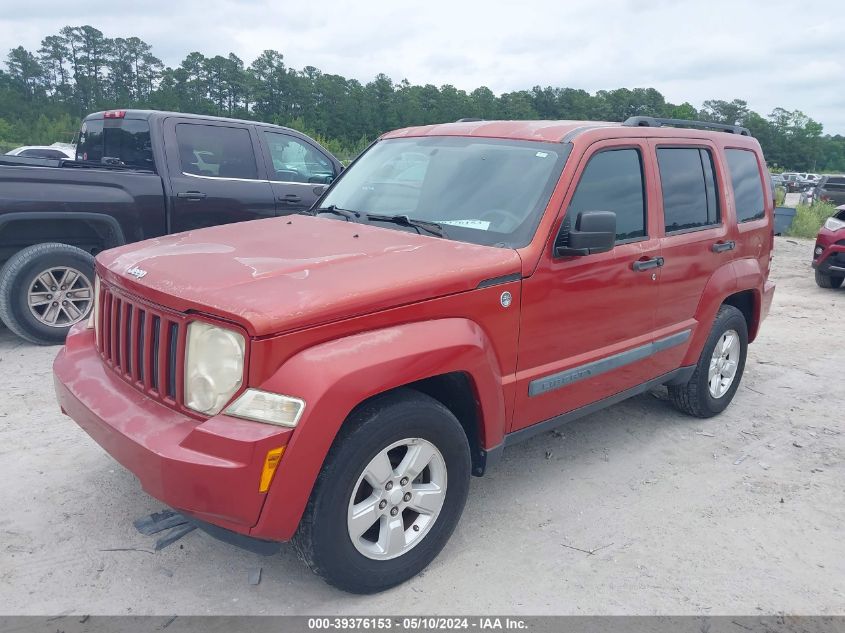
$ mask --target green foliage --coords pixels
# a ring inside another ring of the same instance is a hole
[[[812,205],[799,205],[796,209],[796,214],[787,235],[794,237],[809,238],[815,238],[819,230],[826,220],[835,213],[835,207],[829,203],[820,202]]]
[[[822,126],[801,112],[778,108],[765,117],[749,110],[746,101],[707,100],[699,111],[689,103],[671,104],[654,88],[602,90],[593,95],[581,89],[545,86],[496,95],[484,85],[469,92],[447,85],[414,85],[379,74],[366,84],[308,66],[299,70],[287,66],[283,54],[267,49],[248,65],[233,53],[208,57],[199,51],[190,52],[176,68],[167,67],[153,54],[150,45],[135,37],[107,37],[92,25],[63,27],[58,33],[44,38],[38,51],[29,51],[18,45],[7,54],[6,71],[0,70],[0,146],[70,141],[81,117],[92,111],[115,108],[151,108],[261,120],[294,127],[316,137],[343,160],[349,160],[382,132],[401,127],[452,121],[465,117],[492,119],[554,119],[619,121],[637,115],[706,120],[747,126],[759,140],[773,168],[815,172],[845,171],[845,136],[824,136]]]
[[[779,186],[775,188],[775,206],[782,206],[785,199],[786,193],[786,188]]]

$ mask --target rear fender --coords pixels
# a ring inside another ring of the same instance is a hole
[[[738,259],[734,263],[737,279],[737,291],[751,290],[753,308],[748,330],[748,339],[751,343],[757,336],[762,315],[762,304],[763,290],[766,286],[767,276],[761,268],[758,260],[754,258]]]
[[[474,322],[459,317],[406,324],[359,334],[321,344],[298,353],[290,359],[259,388],[296,397],[306,401],[304,413],[287,446],[258,522],[251,532],[253,536],[271,540],[289,540],[294,534],[326,455],[341,425],[355,407],[372,396],[426,378],[451,372],[463,372],[469,375],[479,407],[481,444],[486,447],[495,446],[502,442],[506,418],[501,375],[493,347],[483,330]]]
[[[716,270],[711,276],[704,289],[695,316],[697,325],[685,357],[682,362],[682,366],[696,365],[702,349],[710,333],[711,327],[719,308],[726,297],[737,291],[737,284],[736,273],[732,262],[727,262]]]

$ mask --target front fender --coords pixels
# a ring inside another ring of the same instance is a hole
[[[489,338],[478,324],[464,318],[447,318],[406,324],[362,333],[317,345],[292,356],[280,369],[261,385],[261,389],[298,397],[306,402],[304,413],[288,444],[275,476],[258,522],[251,530],[251,535],[270,540],[289,540],[295,532],[325,457],[341,425],[355,406],[374,395],[426,378],[452,372],[464,372],[470,376],[481,411],[483,446],[495,446],[503,440],[506,417],[500,366]]]

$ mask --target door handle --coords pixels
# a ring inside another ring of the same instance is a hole
[[[720,242],[714,243],[711,247],[711,249],[714,253],[718,253],[733,250],[736,245],[735,241],[730,241]]]
[[[276,198],[279,203],[299,203],[302,199],[298,196],[294,194],[289,194],[285,196]]]
[[[664,258],[660,257],[635,261],[632,266],[633,270],[639,272],[644,271],[655,268],[662,267],[664,264]]]
[[[185,192],[179,192],[175,195],[179,198],[195,201],[201,200],[206,198],[207,194],[202,192],[196,191],[189,191]]]

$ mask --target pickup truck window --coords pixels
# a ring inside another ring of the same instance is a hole
[[[141,119],[90,119],[83,122],[77,147],[77,160],[104,163],[113,163],[143,169],[154,170],[154,165],[148,121]]]
[[[28,149],[20,152],[16,155],[23,157],[58,159],[67,159],[68,157],[62,152],[58,150],[44,149]]]
[[[356,161],[321,202],[322,207],[334,206],[344,209],[379,215],[405,215],[412,219],[444,224],[449,239],[487,245],[495,245],[519,248],[530,242],[571,149],[569,144],[468,137],[437,137],[433,136],[382,140],[376,144]],[[378,222],[376,226],[398,230],[415,230],[407,225]]]
[[[645,202],[643,176],[640,153],[637,149],[604,150],[594,155],[589,161],[582,174],[567,211],[567,218],[573,226],[578,214],[583,211],[611,211],[616,213],[617,221],[617,243],[646,237]]]
[[[719,224],[720,220],[715,189],[714,168],[710,152],[704,148],[658,148],[657,154],[661,183],[665,229],[666,233],[692,229]]]
[[[176,136],[178,144],[181,168],[185,174],[208,177],[256,180],[258,176],[253,146],[248,129],[213,125],[178,123],[176,127]]]
[[[763,218],[765,214],[764,207],[764,200],[762,184],[756,155],[752,151],[735,149],[729,149],[725,151],[732,182],[738,222],[745,222]]]
[[[292,136],[281,133],[264,131],[265,139],[269,148],[273,165],[272,180],[286,182],[293,182],[319,184],[326,184],[331,182],[335,176],[333,166],[327,158],[310,145]]]

